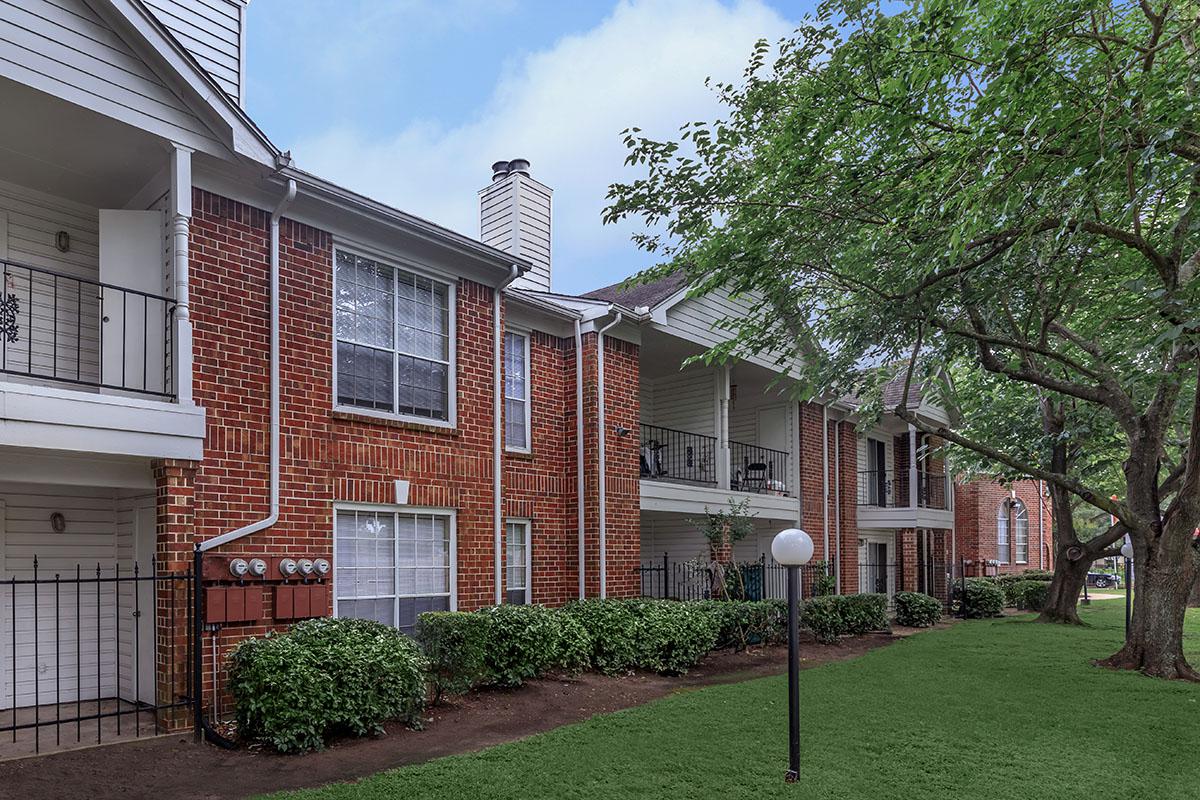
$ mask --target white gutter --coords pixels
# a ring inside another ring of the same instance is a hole
[[[586,567],[585,540],[585,494],[584,449],[583,392],[583,362],[581,324],[577,317],[574,322],[574,332],[576,363],[576,456],[577,478],[576,484],[577,494],[578,573],[578,584],[579,598],[584,599],[586,595],[585,573]]]
[[[823,405],[823,424],[822,447],[823,479],[823,558],[827,563],[830,557],[829,524],[829,492],[828,427],[828,405]]]
[[[835,481],[834,485],[835,505],[835,560],[836,594],[842,594],[840,554],[841,556],[841,523],[840,490],[841,467],[840,456],[840,423],[835,420],[835,436],[834,440],[835,450]]]
[[[604,334],[623,320],[623,312],[617,311],[613,321],[598,330],[597,342],[598,396],[598,478],[600,598],[607,598],[606,487],[606,443],[604,360]]]
[[[520,268],[515,264],[510,267],[509,277],[494,289],[493,302],[494,375],[493,388],[493,488],[495,605],[502,604],[502,559],[503,525],[502,502],[502,451],[503,447],[502,428],[502,350],[501,327],[502,298],[503,292],[521,273]],[[531,430],[528,435],[532,436]]]
[[[285,194],[270,217],[270,356],[270,462],[269,473],[270,495],[270,510],[268,516],[256,522],[211,538],[201,543],[198,548],[202,553],[227,543],[273,526],[279,518],[280,407],[279,328],[280,304],[279,300],[280,288],[279,226],[282,215],[295,198],[297,189],[296,182],[289,178]]]

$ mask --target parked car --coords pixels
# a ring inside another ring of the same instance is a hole
[[[1119,588],[1121,584],[1121,576],[1115,573],[1093,572],[1089,572],[1086,579],[1089,586],[1093,586],[1096,588]]]

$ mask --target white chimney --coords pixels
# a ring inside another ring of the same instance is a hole
[[[549,291],[551,282],[551,189],[530,177],[530,162],[521,158],[509,161],[498,161],[492,165],[492,183],[480,191],[480,239],[484,243],[528,260],[533,264],[533,268],[514,282],[513,286],[540,291]]]

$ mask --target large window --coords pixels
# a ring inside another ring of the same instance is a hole
[[[529,361],[529,338],[522,333],[506,332],[504,340],[505,370],[505,443],[509,449],[528,451],[530,447]]]
[[[1016,498],[1003,501],[998,509],[997,522],[998,559],[1002,563],[1012,563],[1015,549],[1015,563],[1027,563],[1029,542],[1028,533],[1028,511],[1022,502]]]
[[[451,516],[444,513],[405,513],[376,510],[337,510],[335,517],[335,587],[337,616],[372,619],[411,633],[419,614],[428,611],[451,610],[453,603],[453,537]]]
[[[506,601],[513,604],[527,604],[531,602],[530,578],[531,565],[530,523],[526,521],[508,521],[506,525]]]
[[[450,422],[453,387],[452,346],[452,286],[339,249],[336,256],[335,282],[336,376],[336,402],[340,406],[443,422]]]

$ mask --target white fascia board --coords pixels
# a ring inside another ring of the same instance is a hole
[[[200,460],[202,456],[205,431],[205,413],[203,408],[166,401],[110,395],[18,383],[0,383],[0,445],[34,448],[61,452]]]
[[[276,166],[280,152],[239,106],[235,104],[195,60],[167,31],[139,0],[91,0],[89,5],[116,30],[126,29],[135,32],[142,42],[128,42],[147,62],[149,54],[171,73],[163,76],[176,90],[181,89],[202,107],[192,108],[235,154],[272,168]]]

